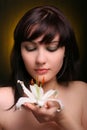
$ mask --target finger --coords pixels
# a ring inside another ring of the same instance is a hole
[[[52,107],[53,106],[54,106],[62,110],[63,110],[64,106],[61,101],[62,100],[56,99],[51,99],[47,101],[51,101],[52,102],[48,102],[48,105]]]
[[[55,111],[60,112],[64,109],[64,105],[62,104],[61,100],[58,100],[59,108]]]
[[[50,108],[54,107],[58,108],[59,106],[58,102],[54,101],[47,101],[44,106],[46,108]]]
[[[25,103],[24,106],[29,109],[34,111],[35,109],[35,105],[30,103]]]

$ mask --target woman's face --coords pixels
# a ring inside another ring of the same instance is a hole
[[[57,74],[60,70],[63,64],[64,55],[65,51],[65,47],[62,47],[58,48],[59,35],[57,35],[50,44],[46,44],[42,43],[43,44],[38,43],[42,40],[42,37],[40,37],[37,39],[31,42],[26,41],[21,44],[21,53],[26,69],[31,76],[32,76],[35,80],[37,76],[38,78],[39,79],[37,80],[42,81],[43,77],[45,78],[45,82],[47,82],[53,79],[54,80],[56,80],[56,76]]]

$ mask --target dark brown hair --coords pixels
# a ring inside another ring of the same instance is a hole
[[[73,31],[69,23],[64,15],[58,8],[51,6],[39,6],[41,7],[37,7],[30,10],[24,15],[18,23],[15,29],[14,34],[14,44],[11,56],[11,67],[12,71],[10,81],[11,85],[14,86],[16,92],[14,93],[16,94],[15,99],[17,99],[21,96],[22,96],[21,90],[16,89],[21,87],[17,87],[17,80],[19,79],[24,81],[26,85],[28,84],[29,80],[31,80],[32,77],[28,74],[24,65],[21,55],[20,46],[21,48],[21,43],[24,41],[30,41],[34,40],[39,37],[43,35],[45,35],[44,36],[41,42],[48,43],[53,40],[56,34],[59,34],[60,36],[59,47],[65,46],[65,56],[63,65],[60,71],[57,75],[57,81],[60,82],[66,82],[75,79],[75,67],[78,61],[79,57],[79,53],[77,45],[75,36]]]

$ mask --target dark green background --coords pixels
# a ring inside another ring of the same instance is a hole
[[[0,83],[5,82],[8,78],[10,71],[10,67],[9,60],[10,54],[13,44],[13,31],[18,21],[22,16],[25,12],[33,7],[41,5],[53,5],[61,9],[65,15],[66,15],[70,22],[75,32],[78,43],[79,51],[80,49],[81,62],[80,79],[86,82],[87,82],[87,57],[87,37],[86,28],[87,24],[86,21],[87,17],[86,0],[0,0]]]

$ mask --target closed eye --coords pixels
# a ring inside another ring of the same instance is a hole
[[[25,46],[25,49],[28,51],[34,51],[38,48],[36,47],[31,46],[33,47],[30,46]]]
[[[47,50],[51,52],[52,52],[56,51],[59,47],[58,44],[50,43],[52,44],[48,44],[46,47]]]
[[[26,50],[27,51],[35,51],[37,49],[37,45],[33,42],[25,41],[27,42],[25,42],[22,44],[23,46]]]

